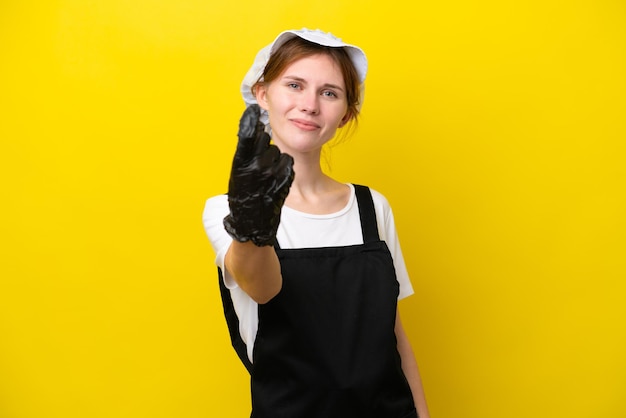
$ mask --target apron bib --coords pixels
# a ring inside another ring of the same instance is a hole
[[[373,202],[368,187],[355,186],[365,244],[352,246],[277,250],[284,282],[280,292],[269,302],[258,307],[259,321],[252,364],[244,362],[251,372],[252,400],[252,418],[404,418],[417,417],[410,388],[403,373],[394,330],[399,289],[391,255],[385,242],[379,239]]]

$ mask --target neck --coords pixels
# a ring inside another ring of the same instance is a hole
[[[305,193],[308,191],[314,192],[324,187],[325,184],[332,180],[322,170],[319,159],[308,161],[298,158],[294,158],[294,167],[295,177],[292,186],[292,190],[300,190]]]
[[[349,196],[349,189],[346,185],[335,180],[324,173],[321,168],[319,159],[307,161],[302,159],[294,158],[294,165],[295,178],[285,202],[286,206],[303,212],[319,214],[333,213],[344,207],[348,200]]]

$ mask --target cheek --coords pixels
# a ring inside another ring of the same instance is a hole
[[[271,110],[275,111],[279,111],[280,109],[285,107],[284,102],[284,98],[281,97],[281,95],[273,93],[270,89],[262,96],[263,102],[263,108],[269,112],[271,108]],[[261,105],[261,101],[259,104]]]
[[[337,110],[337,117],[335,125],[340,128],[344,126],[350,120],[350,116],[348,112],[347,106],[342,106],[342,108]]]

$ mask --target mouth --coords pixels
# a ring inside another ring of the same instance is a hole
[[[313,122],[301,119],[291,119],[292,124],[293,124],[300,129],[308,131],[312,131],[318,129],[319,129],[319,125]]]

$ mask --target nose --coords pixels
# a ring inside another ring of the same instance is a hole
[[[300,103],[300,109],[302,112],[315,115],[315,114],[319,113],[319,97],[316,92],[312,91],[303,92]]]

